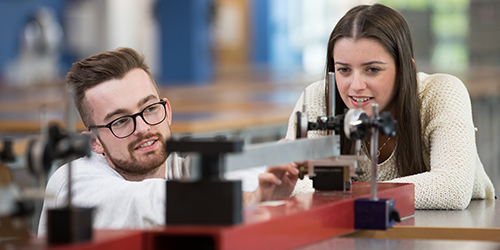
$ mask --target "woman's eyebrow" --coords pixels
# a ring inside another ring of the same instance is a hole
[[[372,61],[364,63],[360,64],[363,66],[374,64],[385,64],[383,65],[387,64],[387,63],[380,61]],[[344,66],[348,66],[351,64],[340,62],[336,62],[334,63],[340,65]]]
[[[362,64],[362,66],[364,66],[374,64],[387,64],[387,63],[380,61],[370,61],[372,62],[367,62]]]
[[[339,62],[335,62],[335,64],[338,64],[343,66],[347,66],[350,64]]]

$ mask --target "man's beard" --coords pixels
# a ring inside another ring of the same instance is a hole
[[[166,151],[165,144],[165,140],[161,134],[158,133],[153,135],[149,135],[139,138],[133,142],[128,145],[128,150],[130,157],[129,159],[117,159],[112,156],[106,146],[102,143],[105,153],[113,164],[117,171],[121,174],[136,176],[142,176],[151,173],[157,169],[163,164],[164,164],[169,154]],[[153,137],[159,138],[158,139],[157,143],[159,143],[158,148],[153,151],[145,153],[144,155],[146,159],[142,160],[137,159],[134,155],[134,150],[136,144],[146,139]]]

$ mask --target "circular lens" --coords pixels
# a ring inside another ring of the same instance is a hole
[[[162,103],[158,103],[150,106],[149,106],[143,110],[142,117],[144,118],[145,122],[149,124],[150,125],[155,125],[160,123],[165,119],[166,115],[166,111],[165,107]]]
[[[133,133],[134,129],[134,122],[132,117],[123,117],[116,120],[112,123],[110,128],[115,136],[120,137],[125,137]]]

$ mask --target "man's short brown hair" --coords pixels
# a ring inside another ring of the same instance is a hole
[[[145,58],[133,49],[122,47],[112,51],[108,51],[92,56],[74,64],[66,76],[66,82],[69,88],[74,92],[74,99],[76,107],[79,112],[85,126],[88,127],[95,124],[92,118],[93,110],[89,106],[85,98],[86,91],[106,81],[117,79],[121,79],[130,71],[137,68],[143,69],[149,76],[158,93],[159,92],[155,82],[149,70],[149,67],[145,61]]]

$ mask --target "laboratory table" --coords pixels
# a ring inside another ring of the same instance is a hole
[[[299,249],[303,250],[334,249],[405,249],[409,250],[416,249],[451,249],[456,250],[467,249],[500,249],[500,202],[497,198],[496,200],[472,200],[468,207],[464,210],[415,210],[414,215],[405,219],[392,228],[385,231],[362,230],[340,237],[332,238]]]
[[[290,249],[312,250],[321,249],[431,249],[500,249],[500,219],[497,215],[500,211],[500,204],[498,200],[473,200],[465,210],[415,210],[413,215],[405,217],[401,223],[397,223],[393,228],[386,230],[359,230],[292,248]],[[24,245],[17,243],[13,249],[69,249],[73,250],[86,249],[109,249],[117,247],[121,249],[157,249],[150,243],[163,229],[153,230],[97,230],[92,244],[78,244],[70,246],[47,246],[43,239],[35,239]],[[301,240],[296,236],[290,235],[279,240],[283,242]],[[0,248],[8,249],[10,243],[0,243]],[[259,249],[277,249],[274,247],[268,248],[263,247]]]

